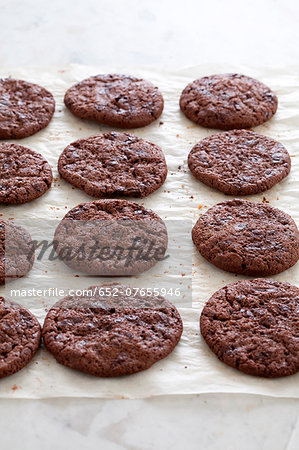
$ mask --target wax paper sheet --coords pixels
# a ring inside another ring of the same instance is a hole
[[[200,335],[198,322],[202,306],[216,290],[243,277],[221,271],[208,263],[193,248],[190,232],[192,223],[213,204],[229,198],[194,179],[187,167],[187,156],[192,146],[199,140],[218,131],[205,129],[194,124],[185,118],[179,108],[179,96],[186,84],[196,78],[210,74],[236,71],[255,77],[269,85],[278,94],[279,104],[277,113],[271,121],[254,129],[258,132],[270,136],[282,142],[289,151],[292,161],[291,174],[283,181],[266,193],[249,197],[253,201],[266,201],[292,215],[299,225],[299,207],[298,203],[299,179],[299,69],[281,68],[228,67],[208,65],[170,72],[166,70],[125,67],[116,69],[121,73],[137,74],[152,81],[162,91],[165,101],[165,106],[162,116],[150,126],[130,131],[161,146],[165,154],[169,170],[167,180],[163,187],[148,197],[137,201],[152,209],[170,224],[172,252],[177,264],[175,271],[168,275],[173,286],[183,286],[185,303],[179,308],[184,324],[183,337],[173,353],[144,372],[122,378],[108,379],[95,378],[59,365],[44,348],[40,349],[30,364],[17,374],[0,380],[0,397],[15,398],[78,397],[125,398],[142,398],[160,395],[209,393],[215,392],[246,393],[299,398],[299,375],[273,380],[257,378],[243,374],[221,363],[209,349]],[[24,79],[41,84],[52,92],[56,101],[55,115],[48,127],[35,135],[18,142],[43,154],[52,166],[55,179],[51,190],[37,201],[18,206],[0,206],[0,212],[3,218],[22,223],[38,224],[40,220],[59,221],[69,209],[82,202],[93,200],[83,192],[60,179],[57,172],[57,160],[63,149],[74,140],[106,131],[111,128],[76,118],[64,107],[63,96],[68,87],[86,77],[99,73],[113,72],[116,68],[80,66],[75,65],[62,68],[45,67],[2,70],[1,75]],[[33,269],[27,277],[1,289],[1,295],[7,295],[10,288],[37,285],[46,277],[47,269],[43,261],[35,264]],[[157,265],[153,270],[145,273],[136,278],[122,281],[134,286],[157,285],[163,281],[167,272],[166,267]],[[14,299],[29,307],[42,323],[49,305],[59,297],[49,299],[39,298]],[[89,287],[89,279],[85,277],[75,277],[66,269],[59,271],[56,267],[57,285],[65,287]],[[299,264],[273,278],[299,285]],[[192,269],[192,288],[190,277]]]

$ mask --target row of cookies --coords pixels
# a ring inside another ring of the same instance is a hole
[[[60,176],[89,195],[97,198],[126,196],[131,197],[145,197],[160,188],[166,180],[167,166],[162,149],[157,145],[129,133],[109,132],[76,141],[66,147],[59,157],[58,168]],[[195,177],[207,185],[230,195],[248,195],[266,191],[279,182],[289,174],[291,165],[289,154],[283,145],[272,139],[247,130],[233,130],[207,137],[195,145],[189,154],[188,161],[189,168]],[[3,142],[0,146],[1,189],[0,194],[0,203],[19,204],[34,200],[42,195],[52,186],[52,170],[42,155],[22,145]]]
[[[226,133],[214,135],[196,144],[189,154],[188,165],[194,176],[209,186],[231,195],[247,195],[265,191],[284,178],[290,172],[290,158],[286,149],[280,143],[243,128],[258,125],[270,119],[277,109],[277,98],[267,86],[249,77],[236,74],[205,77],[190,83],[181,93],[180,106],[186,116],[198,124],[205,126],[233,130]],[[89,194],[98,197],[125,195],[135,197],[144,197],[162,185],[166,177],[167,169],[163,152],[157,145],[128,134],[107,133],[71,143],[60,156],[58,167],[61,176]],[[102,123],[125,128],[129,128],[148,125],[159,117],[162,112],[164,103],[162,95],[156,87],[149,82],[138,78],[120,75],[100,75],[86,79],[70,88],[65,95],[65,105],[79,118],[95,120]],[[42,87],[20,80],[8,79],[0,80],[0,139],[21,138],[32,135],[47,125],[51,119],[55,108],[55,102],[52,94]],[[0,195],[0,201],[4,203],[22,203],[40,196],[50,187],[52,179],[50,168],[42,156],[26,148],[12,144],[1,143],[1,158],[2,187]]]
[[[252,105],[248,107],[249,109],[255,107],[253,108],[257,108],[257,116],[260,118],[258,119],[260,122],[255,123],[254,121],[251,125],[261,123],[261,114],[262,109],[260,110],[257,104],[254,105],[252,107]],[[237,85],[240,86],[240,85],[243,86],[241,81],[239,80],[242,80],[242,76],[232,76],[232,80],[233,78],[235,80]],[[199,85],[199,88],[197,84],[196,85],[196,86],[193,90],[197,91],[198,90],[201,92],[205,92],[206,88],[205,86]],[[193,108],[196,103],[196,100],[195,102],[193,97],[193,99],[188,98],[187,106],[190,105],[191,105]],[[267,107],[265,108],[267,112],[263,111],[265,112],[264,117],[262,121],[264,121],[266,116],[266,118],[270,118],[271,113],[270,115],[269,111],[267,111]],[[271,96],[268,91],[265,95],[265,98],[271,98],[271,103],[273,99],[275,100],[275,96]],[[271,157],[270,159],[270,167],[265,168],[271,173]],[[189,95],[190,98],[190,93],[189,86],[187,90],[186,91],[186,95]],[[236,107],[235,108],[237,111],[240,110],[238,103],[236,103]],[[231,128],[226,125],[222,125],[221,128],[228,129],[226,128]],[[263,97],[261,97],[260,96],[259,101],[262,105],[263,101]],[[248,90],[247,92],[245,88],[245,98],[248,94]],[[84,92],[86,89],[86,85],[85,84],[83,87]],[[211,105],[208,105],[208,110],[211,109]],[[197,118],[198,114],[201,118],[201,115],[197,113],[196,114],[195,114]],[[210,126],[214,126],[213,123],[216,123],[214,122],[209,122],[213,125],[210,125]],[[208,114],[209,118],[211,116],[210,111]],[[182,95],[181,102],[181,108],[182,106],[182,100],[183,96]],[[96,117],[85,117],[94,119]],[[240,121],[239,123],[239,127],[241,127],[245,125],[240,125]],[[232,127],[237,128],[237,124]],[[81,166],[82,164],[82,158],[80,162],[79,160],[79,165],[81,161]],[[219,100],[218,102],[218,111],[219,109]],[[210,81],[208,82],[209,86],[211,84]],[[277,181],[277,176],[276,178],[276,182],[279,181],[279,178]],[[231,103],[231,99],[227,102]],[[216,109],[216,117],[217,115],[217,107]],[[239,112],[239,115],[242,115],[242,110],[240,114]],[[76,174],[76,171],[73,171],[73,176],[75,172]],[[252,183],[252,178],[251,180],[251,185],[255,183]],[[232,95],[233,98],[235,98],[235,95]],[[225,115],[221,119],[223,123],[223,118]],[[220,128],[219,123],[217,126]],[[276,107],[277,105],[277,99],[276,101]],[[272,111],[272,115],[274,112],[276,111]],[[274,183],[275,181],[275,177],[273,177],[274,179]],[[212,77],[207,77],[210,78],[214,78]],[[83,96],[84,98],[84,94],[83,92]],[[209,126],[208,124],[205,125],[208,126]],[[230,135],[228,136],[232,136],[234,135]],[[256,164],[257,166],[260,164]],[[281,175],[279,173],[279,175],[278,177]],[[187,112],[186,115],[188,115]],[[248,116],[249,115],[245,116],[248,117]],[[260,172],[263,173],[263,171]],[[217,177],[218,176],[214,177],[217,178]],[[273,182],[272,186],[274,184]],[[227,100],[227,95],[226,98]],[[227,111],[226,114],[227,116]],[[277,144],[276,142],[275,145]],[[262,154],[263,156],[263,151]],[[285,153],[284,156],[285,158]],[[221,155],[220,158],[221,160]],[[194,157],[193,160],[194,162]],[[283,176],[280,178],[281,179]],[[116,194],[119,195],[121,194]],[[84,82],[82,83],[84,84]],[[204,83],[206,83],[205,81]],[[250,100],[250,96],[249,99]],[[250,103],[250,101],[248,102]],[[274,102],[275,105],[275,101]],[[82,115],[81,117],[83,117]],[[195,119],[194,121],[196,121]],[[198,123],[200,123],[199,121]],[[283,172],[282,170],[281,172]],[[256,178],[258,178],[257,176]],[[272,182],[271,180],[270,182]],[[284,270],[283,268],[282,270]],[[217,77],[216,78],[217,80]],[[219,83],[219,80],[218,81]],[[192,91],[192,88],[191,90]],[[241,90],[242,92],[242,89]],[[213,108],[212,109],[213,111]],[[212,115],[213,117],[213,114]],[[241,135],[242,137],[242,134]],[[273,161],[273,158],[272,159]],[[190,167],[190,164],[189,165]],[[84,167],[83,168],[84,170]],[[274,221],[275,223],[275,220]]]

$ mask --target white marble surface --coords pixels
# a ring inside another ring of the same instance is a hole
[[[230,64],[297,65],[299,60],[299,1],[270,0],[243,2],[236,0],[216,1],[186,0],[182,3],[171,0],[152,0],[148,2],[140,0],[85,0],[81,2],[73,0],[0,0],[0,59],[2,67],[79,63],[128,67],[139,66],[183,67],[212,62],[226,63],[229,71]],[[95,449],[185,449],[293,450],[299,447],[299,401],[256,396],[224,395],[218,394],[187,397],[162,397],[137,401],[80,399],[24,400],[0,400],[0,419],[1,450],[13,449]]]

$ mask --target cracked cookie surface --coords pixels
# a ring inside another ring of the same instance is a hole
[[[173,351],[180,339],[183,328],[181,317],[174,306],[162,297],[158,296],[143,296],[139,293],[133,294],[133,289],[127,286],[113,283],[87,288],[93,292],[91,296],[77,297],[67,297],[52,307],[45,320],[43,328],[43,337],[46,346],[60,364],[100,377],[113,377],[132,374],[147,369]],[[114,295],[106,294],[110,290]]]
[[[200,327],[201,333],[210,348],[220,360],[233,367],[248,374],[266,377],[280,377],[294,374],[299,371],[299,337],[298,333],[299,327],[299,289],[289,284],[267,279],[256,279],[254,280],[243,280],[224,287],[215,293],[208,301],[203,309],[200,319]]]
[[[94,120],[104,124],[122,128],[132,128],[145,126],[156,120],[161,114],[163,109],[164,103],[162,95],[157,88],[151,83],[143,79],[130,76],[115,74],[97,75],[84,80],[74,85],[66,92],[64,100],[66,106],[74,115],[80,118]]]
[[[293,266],[299,258],[299,235],[297,227],[292,218],[284,212],[267,204],[252,202],[245,200],[232,200],[216,204],[198,219],[192,231],[192,239],[198,250],[204,258],[214,265],[229,272],[253,276],[263,276],[277,274]]]
[[[47,126],[53,116],[55,108],[55,101],[53,95],[43,87],[23,80],[17,80],[9,78],[0,79],[0,139],[19,139],[31,136]]]
[[[135,275],[148,270],[164,258],[168,243],[168,238],[166,225],[160,217],[150,209],[146,209],[141,205],[134,202],[116,199],[110,200],[105,199],[92,202],[79,204],[68,212],[58,226],[54,234],[55,249],[60,258],[65,264],[73,269],[93,275],[104,276],[122,276]]]
[[[15,303],[0,296],[0,378],[16,373],[29,363],[37,351],[40,344],[41,332],[40,324],[30,311]]]
[[[31,201],[41,196],[50,188],[52,181],[52,171],[49,164],[42,155],[23,146],[16,144],[4,143],[0,143],[0,203],[11,204],[20,204]]]
[[[117,196],[144,197],[158,189],[165,181],[167,174],[167,166],[163,152],[159,146],[148,141],[128,133],[109,132],[104,134],[94,136],[76,141],[65,148],[58,161],[58,169],[61,176],[72,185],[81,189],[89,195],[96,197],[113,197]]]
[[[34,245],[30,235],[25,228],[9,221],[0,220],[0,285],[4,284],[9,281],[25,276],[31,269],[33,265],[35,256]]]
[[[269,120],[275,113],[277,109],[278,101],[276,96],[267,86],[255,79],[241,74],[218,74],[201,78],[192,82],[186,86],[181,95],[180,102],[180,107],[183,113],[191,120],[199,125],[210,128],[216,128],[225,130],[247,128],[253,127],[261,124]]]
[[[216,134],[203,139],[194,146],[189,154],[188,161],[188,166],[195,177],[207,185],[229,195],[250,195],[265,191],[269,189],[279,182],[289,174],[291,166],[291,162],[290,157],[285,147],[280,143],[266,136],[261,135],[252,131],[242,130],[233,130],[227,132]]]

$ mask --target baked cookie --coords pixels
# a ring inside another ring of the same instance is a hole
[[[200,319],[200,327],[202,335],[211,349],[221,361],[247,374],[271,378],[292,375],[299,371],[299,289],[289,284],[267,279],[255,279],[238,281],[219,290],[210,298],[203,309]]]
[[[20,278],[26,275],[31,269],[33,265],[35,253],[34,244],[29,233],[24,228],[9,221],[0,220],[0,285],[17,278]]]
[[[151,268],[158,262],[164,259],[168,242],[167,229],[162,219],[153,211],[133,202],[114,199],[116,200],[101,200],[88,203],[83,203],[72,209],[67,213],[56,229],[54,237],[54,247],[59,257],[65,264],[74,269],[88,274],[102,276],[122,276],[135,275]]]
[[[242,200],[232,200],[219,203],[211,208],[199,218],[192,231],[193,242],[203,257],[216,266],[229,272],[253,276],[263,276],[277,274],[293,266],[299,258],[299,235],[297,227],[292,218],[284,212],[265,203],[259,203]]]
[[[226,130],[248,128],[259,125],[269,120],[276,113],[278,102],[276,95],[266,86],[262,83],[250,77],[239,74],[218,74],[204,77],[194,81],[186,86],[181,95],[180,102],[180,107],[183,113],[191,120],[199,125],[210,128],[216,128]]]
[[[80,118],[94,120],[100,123],[122,128],[134,128],[146,126],[156,120],[161,114],[163,109],[164,103],[162,95],[157,88],[151,83],[143,79],[130,76],[115,74],[97,75],[84,80],[74,85],[66,92],[64,100],[66,106],[74,115]]]
[[[167,167],[164,155],[160,147],[150,142],[128,133],[109,132],[101,135],[96,135],[85,139],[81,139],[69,145],[62,153],[59,159],[58,168],[61,177],[73,185],[83,190],[88,194],[95,197],[113,197],[118,196],[145,197],[161,187],[167,177]]]
[[[279,182],[289,174],[291,166],[290,156],[284,146],[280,143],[268,137],[256,133],[252,131],[242,130],[234,130],[217,134],[208,137],[199,142],[194,146],[189,154],[188,161],[189,168],[195,177],[207,185],[229,195],[247,195],[260,193],[269,189]]]
[[[41,336],[41,328],[39,322],[30,311],[18,304],[0,296],[0,378],[16,373],[27,365],[31,360],[39,348]]]
[[[60,364],[100,377],[114,377],[132,374],[147,369],[171,353],[180,340],[183,328],[181,317],[175,307],[161,296],[146,295],[142,296],[138,291],[135,295],[134,288],[118,284],[106,284],[99,286],[93,286],[87,289],[91,294],[84,297],[69,297],[53,306],[46,317],[43,328],[43,337],[46,346]]]
[[[31,201],[41,196],[50,188],[52,181],[52,171],[48,163],[41,154],[35,152],[23,146],[16,144],[2,143],[0,145],[0,203],[11,204],[20,204]]]
[[[47,126],[53,116],[55,108],[55,101],[53,95],[44,88],[38,85],[21,80],[17,80],[9,78],[0,79],[0,139],[18,139],[27,137],[36,133]]]

